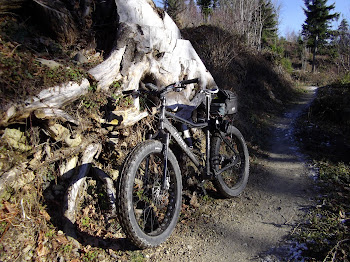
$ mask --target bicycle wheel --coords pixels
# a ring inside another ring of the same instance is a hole
[[[217,134],[213,136],[211,150],[211,163],[214,170],[219,173],[214,180],[214,185],[221,194],[226,197],[233,197],[239,195],[245,188],[248,180],[249,172],[249,156],[246,143],[240,131],[234,126],[230,125],[227,130],[224,137]]]
[[[170,235],[174,229],[178,219],[181,208],[182,198],[182,186],[180,170],[177,160],[171,150],[168,151],[167,172],[165,184],[165,188],[162,190],[162,179],[164,166],[164,157],[162,151],[163,144],[158,141],[150,140],[142,143],[136,148],[128,158],[126,162],[119,181],[118,199],[119,203],[119,219],[124,232],[133,243],[140,248],[154,247],[165,241]]]

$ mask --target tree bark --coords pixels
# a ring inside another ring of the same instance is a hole
[[[313,54],[312,69],[312,73],[315,73],[316,69],[316,58],[318,43],[318,34],[315,38],[314,46],[313,50]]]

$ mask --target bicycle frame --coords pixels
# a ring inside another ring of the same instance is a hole
[[[188,156],[198,169],[202,167],[197,158],[187,145],[175,127],[166,119],[164,119],[164,128],[173,136],[175,140],[178,144]],[[205,130],[209,135],[209,140],[210,138],[210,130],[208,122],[197,124],[189,122],[186,120],[171,113],[167,112],[166,111],[166,115],[173,119],[177,121],[188,125],[189,127],[194,128],[207,129]],[[230,168],[234,167],[237,163],[239,159],[236,159],[233,163],[218,171],[213,170],[214,175],[219,175],[224,172]],[[223,134],[223,132],[218,129],[216,130],[222,139],[230,148],[234,153],[238,154],[237,150],[233,147],[231,145],[227,140]],[[210,157],[209,153],[207,151],[206,167],[210,166]],[[210,149],[210,140],[208,144],[207,136],[206,137],[206,141],[208,145],[206,145],[206,150]],[[210,172],[209,174],[207,169],[207,176],[210,177]]]
[[[236,98],[230,91],[220,90],[216,87],[209,89],[202,89],[189,104],[185,102],[173,92],[181,92],[187,84],[200,83],[199,79],[190,79],[171,84],[160,88],[150,83],[140,85],[140,90],[130,90],[127,94],[137,97],[141,94],[149,95],[150,104],[144,104],[148,110],[150,105],[157,105],[157,111],[155,121],[158,125],[155,133],[147,136],[148,141],[142,141],[129,155],[125,162],[119,177],[118,204],[118,212],[120,224],[128,238],[136,245],[141,248],[154,247],[164,242],[173,232],[182,208],[183,190],[201,189],[206,194],[206,180],[213,180],[213,185],[218,193],[225,197],[235,197],[243,191],[247,183],[249,174],[249,158],[248,149],[242,134],[231,122],[231,115],[235,112]],[[198,106],[198,121],[193,122],[191,118],[191,112]],[[196,131],[192,138],[189,132],[191,128],[202,129],[199,140]],[[178,107],[183,108],[176,113],[168,109]],[[206,138],[206,148],[204,149],[203,134]],[[161,104],[155,101],[155,98],[160,98]],[[211,97],[216,94],[212,105]],[[182,160],[183,151],[187,156]],[[193,163],[188,163],[188,157]],[[185,164],[190,164],[187,169]]]
[[[161,104],[159,116],[159,131],[151,137],[155,138],[160,135],[163,140],[162,142],[164,146],[163,148],[164,160],[163,183],[163,188],[165,188],[166,184],[167,157],[166,156],[168,151],[170,138],[169,135],[173,136],[177,143],[181,148],[187,155],[199,170],[203,170],[203,167],[195,154],[193,153],[179,133],[177,129],[172,125],[166,117],[168,117],[178,122],[185,124],[190,128],[197,128],[205,130],[206,142],[206,154],[205,173],[202,172],[203,178],[211,178],[210,161],[210,135],[209,120],[210,98],[210,94],[206,94],[206,121],[202,123],[194,123],[187,120],[167,111],[166,112],[165,99],[164,95],[161,99]]]
[[[234,167],[240,160],[238,156],[231,164],[226,166],[218,171],[214,170],[213,169],[211,173],[210,156],[210,130],[214,128],[215,131],[219,134],[221,138],[230,148],[237,155],[239,155],[237,151],[228,141],[225,137],[224,133],[220,129],[215,126],[210,125],[209,111],[210,105],[210,95],[206,95],[206,121],[202,123],[194,123],[187,120],[167,111],[165,105],[165,99],[163,96],[160,110],[159,127],[159,131],[151,137],[154,138],[158,137],[160,132],[164,147],[163,146],[164,162],[165,160],[164,167],[167,167],[167,156],[169,145],[170,139],[169,135],[173,136],[177,143],[190,159],[199,170],[203,170],[203,167],[195,154],[193,153],[179,133],[177,129],[172,125],[166,117],[168,117],[178,122],[185,124],[190,128],[194,128],[205,129],[206,145],[206,158],[205,173],[202,173],[204,179],[212,178],[217,176],[229,169]],[[163,179],[163,188],[165,188],[166,174],[167,168],[164,168]]]

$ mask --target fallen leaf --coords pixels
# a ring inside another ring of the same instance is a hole
[[[191,204],[192,206],[197,208],[201,205],[198,203],[198,200],[195,192],[191,198],[190,202],[190,206]]]
[[[10,203],[6,201],[5,203],[4,201],[4,205],[8,212],[9,213],[10,213],[14,214],[18,212],[16,206],[14,204],[10,204]]]
[[[52,250],[57,250],[60,245],[58,242],[59,241],[54,240],[52,242],[51,240]]]
[[[55,238],[57,241],[58,242],[61,244],[65,244],[64,245],[68,243],[68,242],[67,238],[63,235],[60,235]]]
[[[45,256],[49,253],[49,249],[46,247],[41,243],[38,245],[37,252],[38,256],[40,257]]]
[[[51,217],[50,216],[47,212],[46,210],[40,210],[40,214],[43,216],[46,221],[50,221]]]

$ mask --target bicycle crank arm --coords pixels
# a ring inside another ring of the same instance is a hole
[[[218,171],[214,171],[215,176],[217,176],[221,174],[231,168],[234,168],[238,162],[237,158],[233,163],[226,166]]]

